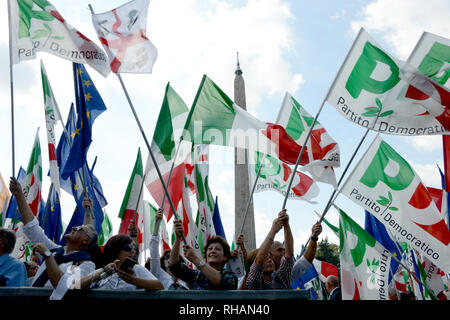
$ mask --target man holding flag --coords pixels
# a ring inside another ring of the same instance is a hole
[[[32,283],[32,287],[53,287],[54,291],[50,297],[51,300],[60,300],[66,292],[78,278],[89,274],[95,270],[95,265],[92,261],[88,251],[97,244],[98,235],[92,224],[87,224],[72,228],[71,232],[65,235],[67,245],[63,247],[53,243],[39,226],[38,222],[27,203],[20,184],[13,176],[10,181],[10,191],[15,196],[21,218],[24,224],[23,231],[28,238],[33,242],[33,247],[41,256],[42,263],[37,272]]]

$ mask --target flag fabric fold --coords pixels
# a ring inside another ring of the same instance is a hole
[[[37,51],[44,51],[64,59],[78,63],[87,64],[105,77],[109,74],[110,68],[108,64],[107,57],[103,50],[80,32],[74,28],[65,20],[51,3],[46,0],[8,0],[10,9],[10,19],[9,23],[11,31],[12,60],[14,64],[24,60],[35,59]]]
[[[149,0],[134,0],[105,13],[92,14],[92,20],[98,36],[107,53],[111,69],[115,73],[151,73],[155,61],[157,56],[157,49],[150,40],[146,37],[146,20],[149,4]]]
[[[390,253],[369,234],[344,212],[340,210],[340,223],[339,227],[340,233],[340,254],[342,300],[388,300],[389,273],[389,269],[391,257]]]
[[[365,30],[361,29],[327,97],[327,101],[331,104],[348,120],[366,128],[370,128],[381,133],[397,135],[432,135],[448,133],[450,122],[447,116],[450,103],[450,95],[447,89],[410,64],[392,57],[375,42]]]
[[[418,176],[406,160],[381,138],[377,136],[350,175],[342,189],[341,193],[369,212],[383,224],[391,235],[399,241],[408,243],[412,247],[446,272],[450,272],[450,232],[429,193]]]

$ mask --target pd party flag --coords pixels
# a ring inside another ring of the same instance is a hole
[[[406,242],[442,269],[448,272],[450,271],[450,232],[429,193],[412,167],[387,143],[377,136],[361,159],[347,180],[342,190],[343,194],[372,214],[384,225],[390,234],[397,238],[399,242]]]
[[[338,145],[329,135],[325,129],[317,120],[306,145],[305,150],[300,160],[301,170],[309,171],[315,180],[336,185],[336,179],[333,167],[340,167],[340,154]],[[298,145],[302,146],[305,144],[307,136],[314,119],[292,96],[292,95],[286,92],[276,123],[284,127],[289,135]]]
[[[149,3],[149,0],[134,0],[108,12],[96,14],[92,14],[92,20],[98,36],[108,55],[111,69],[114,73],[151,73],[153,65],[157,56],[157,49],[150,40],[146,37],[146,21]]]
[[[408,59],[408,62],[426,75],[440,84],[449,88],[450,86],[450,39],[445,38],[428,32],[424,32],[415,48]]]
[[[361,29],[327,97],[327,101],[331,104],[348,120],[366,128],[372,128],[378,114],[380,115],[373,130],[386,134],[403,135],[429,135],[442,134],[450,130],[450,121],[446,120],[447,108],[450,104],[450,96],[448,90],[432,80],[408,63],[395,59],[383,50],[370,36],[365,30]],[[427,96],[433,99],[423,99]]]
[[[103,50],[80,32],[74,28],[63,18],[52,4],[45,0],[8,0],[9,2],[12,55],[12,59],[14,64],[18,63],[23,60],[35,59],[37,51],[44,51],[62,58],[78,63],[87,64],[97,71],[105,77],[109,74],[110,70],[106,55]]]
[[[391,256],[389,252],[343,211],[339,209],[340,213],[340,256],[341,276],[342,300],[388,300],[389,272]]]
[[[293,170],[286,164],[274,157],[269,155],[265,155],[257,151],[248,153],[250,160],[248,165],[249,171],[250,181],[255,181],[260,167],[262,166],[254,193],[272,190],[278,192],[284,196],[286,195],[287,189],[291,176]],[[297,170],[288,198],[290,199],[297,200],[304,200],[313,203],[317,203],[311,200],[319,194],[319,189],[316,182],[309,176]]]

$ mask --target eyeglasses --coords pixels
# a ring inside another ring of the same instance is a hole
[[[77,226],[72,228],[72,230],[76,231],[76,232],[80,231],[84,231],[87,236],[92,240],[93,238],[92,234],[91,236],[90,233],[84,228],[83,224],[82,226]]]
[[[136,246],[134,244],[130,243],[126,245],[123,248],[124,251],[129,252],[133,250],[136,251]]]

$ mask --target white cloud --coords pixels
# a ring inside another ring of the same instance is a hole
[[[429,152],[442,148],[442,136],[440,135],[435,135],[431,136],[420,136],[408,137],[404,137],[405,142],[407,142],[411,144],[418,150]]]
[[[369,32],[373,32],[376,39],[378,34],[395,50],[394,55],[401,59],[406,60],[422,33],[426,31],[450,38],[450,26],[448,23],[448,16],[450,9],[450,2],[446,0],[430,0],[426,1],[418,0],[398,0],[394,1],[386,0],[375,0],[365,7],[362,12],[362,19],[352,23],[353,30],[357,32],[362,25]]]

